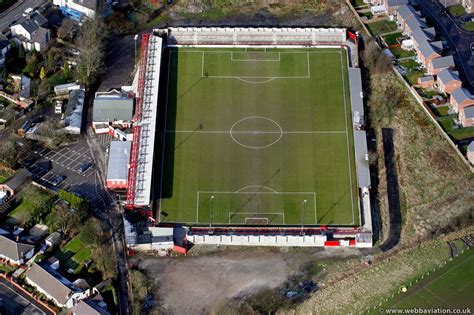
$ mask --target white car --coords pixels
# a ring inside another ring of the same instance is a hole
[[[34,12],[33,8],[30,7],[26,9],[23,14],[23,17],[25,17],[29,15]]]

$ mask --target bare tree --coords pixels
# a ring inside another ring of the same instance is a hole
[[[0,161],[6,164],[11,167],[15,165],[17,153],[16,148],[14,141],[10,138],[5,140],[0,143]]]
[[[390,69],[390,65],[391,63],[389,58],[381,52],[380,48],[377,45],[374,40],[366,40],[364,50],[362,55],[362,59],[365,65],[369,70],[374,72],[374,74],[382,74],[388,72]]]
[[[103,66],[104,50],[105,28],[103,22],[99,19],[92,20],[88,20],[83,24],[79,41],[80,53],[77,65],[77,70],[79,75],[79,79],[84,83],[89,84],[93,83],[102,70]]]
[[[61,25],[58,30],[58,35],[61,39],[66,40],[72,40],[77,30],[77,23],[70,19],[64,19]]]

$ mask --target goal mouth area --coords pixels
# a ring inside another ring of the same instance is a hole
[[[287,192],[265,191],[239,191],[235,192],[219,191],[198,191],[197,194],[196,224],[203,224],[228,225],[294,225],[302,224],[309,225],[317,225],[316,198],[316,193],[312,192]]]

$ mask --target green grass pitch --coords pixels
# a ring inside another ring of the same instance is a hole
[[[474,289],[474,283],[472,280],[474,276],[474,250],[468,249],[462,254],[420,281],[412,287],[410,287],[406,293],[401,293],[387,303],[382,306],[382,308],[397,308],[401,309],[410,308],[457,308],[462,309],[467,307],[472,309],[474,306],[474,302],[472,298],[472,293]]]
[[[344,49],[209,49],[197,48],[170,48],[164,52],[169,55],[169,68],[164,158],[160,212],[160,221],[220,225],[359,225],[359,216],[346,53]]]

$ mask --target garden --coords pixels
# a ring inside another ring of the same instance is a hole
[[[397,30],[397,25],[395,21],[381,20],[383,21],[378,21],[371,23],[366,24],[367,27],[372,34],[372,35],[377,36],[385,33],[392,32]]]

